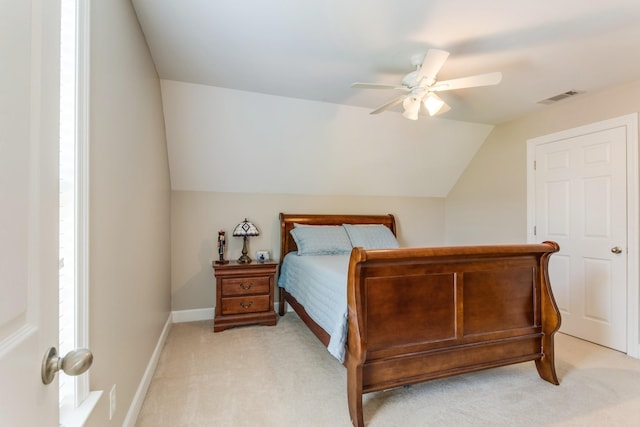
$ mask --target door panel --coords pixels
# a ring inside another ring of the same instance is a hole
[[[46,348],[57,344],[57,278],[58,272],[57,249],[58,216],[57,210],[59,51],[59,6],[57,1],[39,0],[30,1],[0,0],[0,54],[2,59],[0,70],[0,188],[0,344],[0,419],[3,425],[54,426],[58,424],[58,401],[57,382],[49,386],[43,386],[40,376],[40,368]]]
[[[586,178],[583,182],[584,194],[584,203],[585,225],[584,236],[595,239],[602,238],[606,238],[611,235],[611,204],[606,202],[611,200],[612,195],[611,186],[611,176]]]
[[[557,253],[553,255],[552,260],[549,265],[549,273],[553,291],[556,302],[561,313],[565,313],[569,311],[571,304],[570,288],[564,284],[570,283],[571,273],[571,257],[562,253]]]
[[[596,322],[607,322],[613,317],[611,312],[612,308],[612,300],[611,296],[616,290],[612,289],[611,270],[611,262],[600,259],[591,259],[585,258],[584,263],[585,290],[584,295],[584,314],[585,318]]]
[[[624,127],[609,129],[538,145],[535,152],[536,167],[535,174],[535,215],[538,240],[553,240],[559,243],[561,251],[550,259],[550,279],[562,316],[562,332],[626,352],[626,274],[627,266],[626,235],[626,131]],[[612,253],[611,248],[616,247],[625,248],[620,254]]]
[[[570,211],[569,203],[570,183],[567,179],[563,181],[555,181],[545,183],[546,189],[546,205],[554,208],[552,212],[547,211],[547,232],[549,236],[557,239],[569,237]]]

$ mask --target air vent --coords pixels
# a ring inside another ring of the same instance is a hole
[[[569,91],[559,94],[538,102],[538,103],[548,105],[565,99],[583,93],[575,90],[569,90]]]

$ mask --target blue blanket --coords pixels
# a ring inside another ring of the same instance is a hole
[[[312,255],[298,256],[296,252],[291,252],[285,256],[279,276],[278,285],[286,289],[305,309],[311,318],[329,334],[330,340],[327,350],[342,363],[344,361],[348,322],[347,321],[347,299],[346,290],[347,274],[350,255]]]

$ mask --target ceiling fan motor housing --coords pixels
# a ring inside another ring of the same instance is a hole
[[[418,83],[416,79],[417,77],[418,71],[416,70],[404,76],[401,83],[404,86],[411,88],[418,85]]]

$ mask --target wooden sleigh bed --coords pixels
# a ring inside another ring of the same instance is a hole
[[[548,277],[548,258],[560,248],[553,242],[538,244],[412,248],[367,250],[360,247],[354,248],[350,254],[347,278],[348,330],[346,356],[348,405],[352,422],[356,427],[364,426],[362,394],[484,369],[529,361],[533,361],[541,378],[553,384],[558,384],[554,361],[554,335],[560,325],[560,314],[554,299]],[[280,214],[281,230],[281,265],[287,253],[298,250],[290,232],[296,225],[383,224],[396,234],[394,215],[308,215]],[[285,314],[285,300],[324,344],[328,346],[329,336],[306,312],[304,307],[284,289],[280,288],[280,316]]]

